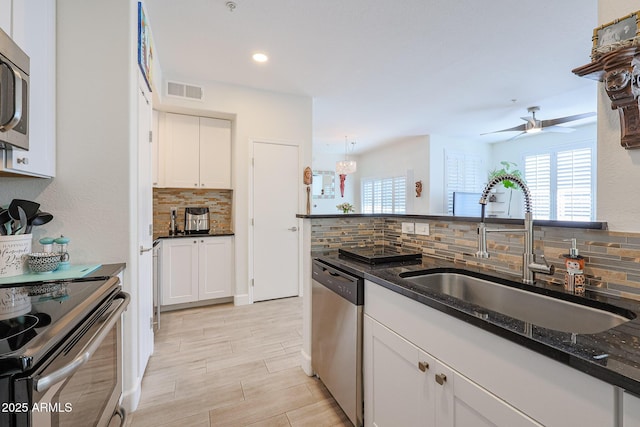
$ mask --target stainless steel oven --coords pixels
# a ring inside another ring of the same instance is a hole
[[[99,282],[61,283],[59,289],[43,294],[32,295],[32,310],[25,316],[35,316],[37,320],[34,329],[26,329],[21,334],[32,332],[33,338],[25,337],[26,342],[15,354],[5,353],[0,360],[0,368],[4,365],[0,379],[0,393],[3,397],[0,403],[0,425],[45,427],[50,426],[99,426],[124,425],[125,415],[120,406],[122,390],[122,362],[121,317],[129,302],[130,296],[121,292],[117,278],[109,278]]]

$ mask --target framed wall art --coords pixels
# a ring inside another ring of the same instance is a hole
[[[150,91],[152,91],[151,83],[152,75],[153,48],[150,29],[143,7],[141,2],[138,2],[138,63],[143,76]]]
[[[608,23],[594,29],[593,36],[592,60],[603,54],[619,48],[631,45],[640,41],[640,10]]]

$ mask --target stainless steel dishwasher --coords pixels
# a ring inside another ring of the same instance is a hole
[[[313,260],[312,267],[312,363],[315,374],[319,377],[353,424],[358,427],[363,425],[362,346],[362,333],[364,290],[364,280],[337,269],[318,260]]]

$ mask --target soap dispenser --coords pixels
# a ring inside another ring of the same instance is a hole
[[[571,241],[571,247],[568,254],[564,254],[566,271],[565,275],[564,284],[565,290],[572,293],[580,295],[584,294],[585,288],[585,282],[584,269],[585,261],[584,257],[579,255],[576,243],[576,238],[564,240],[567,241]]]

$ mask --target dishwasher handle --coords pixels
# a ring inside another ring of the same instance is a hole
[[[364,305],[364,279],[350,274],[316,260],[313,260],[312,267],[312,276],[313,286],[322,286],[329,289],[354,305]]]

